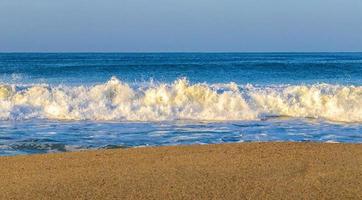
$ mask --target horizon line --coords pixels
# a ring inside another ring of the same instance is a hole
[[[15,53],[129,53],[134,54],[141,53],[139,54],[146,53],[171,53],[169,54],[176,53],[362,53],[362,51],[0,51],[0,53],[5,54],[10,53],[8,54]]]

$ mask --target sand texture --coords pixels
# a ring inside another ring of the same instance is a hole
[[[0,199],[362,199],[362,144],[326,144],[304,143],[242,143],[236,144],[144,148],[105,150],[39,155],[6,157],[0,157]]]

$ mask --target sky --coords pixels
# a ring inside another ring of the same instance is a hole
[[[190,52],[232,52],[309,51],[362,51],[362,0],[357,0],[189,0],[62,0],[58,1],[50,0],[0,0],[0,52]]]

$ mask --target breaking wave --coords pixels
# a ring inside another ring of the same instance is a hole
[[[67,120],[97,120],[142,121],[187,120],[209,120],[214,121],[237,120],[254,120],[261,119],[266,116],[283,116],[309,118],[320,118],[333,121],[352,122],[362,122],[362,86],[348,86],[324,84],[267,86],[259,87],[251,85],[240,86],[234,83],[224,84],[209,84],[203,83],[191,84],[185,79],[179,79],[171,84],[162,83],[156,84],[152,83],[142,86],[132,86],[113,77],[107,83],[90,86],[58,86],[36,85],[30,86],[0,85],[0,120],[44,119]]]

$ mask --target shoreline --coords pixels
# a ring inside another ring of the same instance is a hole
[[[179,146],[155,147],[116,149],[60,153],[25,155],[0,157],[0,199],[171,199],[295,199],[362,199],[362,144],[328,143],[312,143],[264,142],[262,143],[245,143]]]

